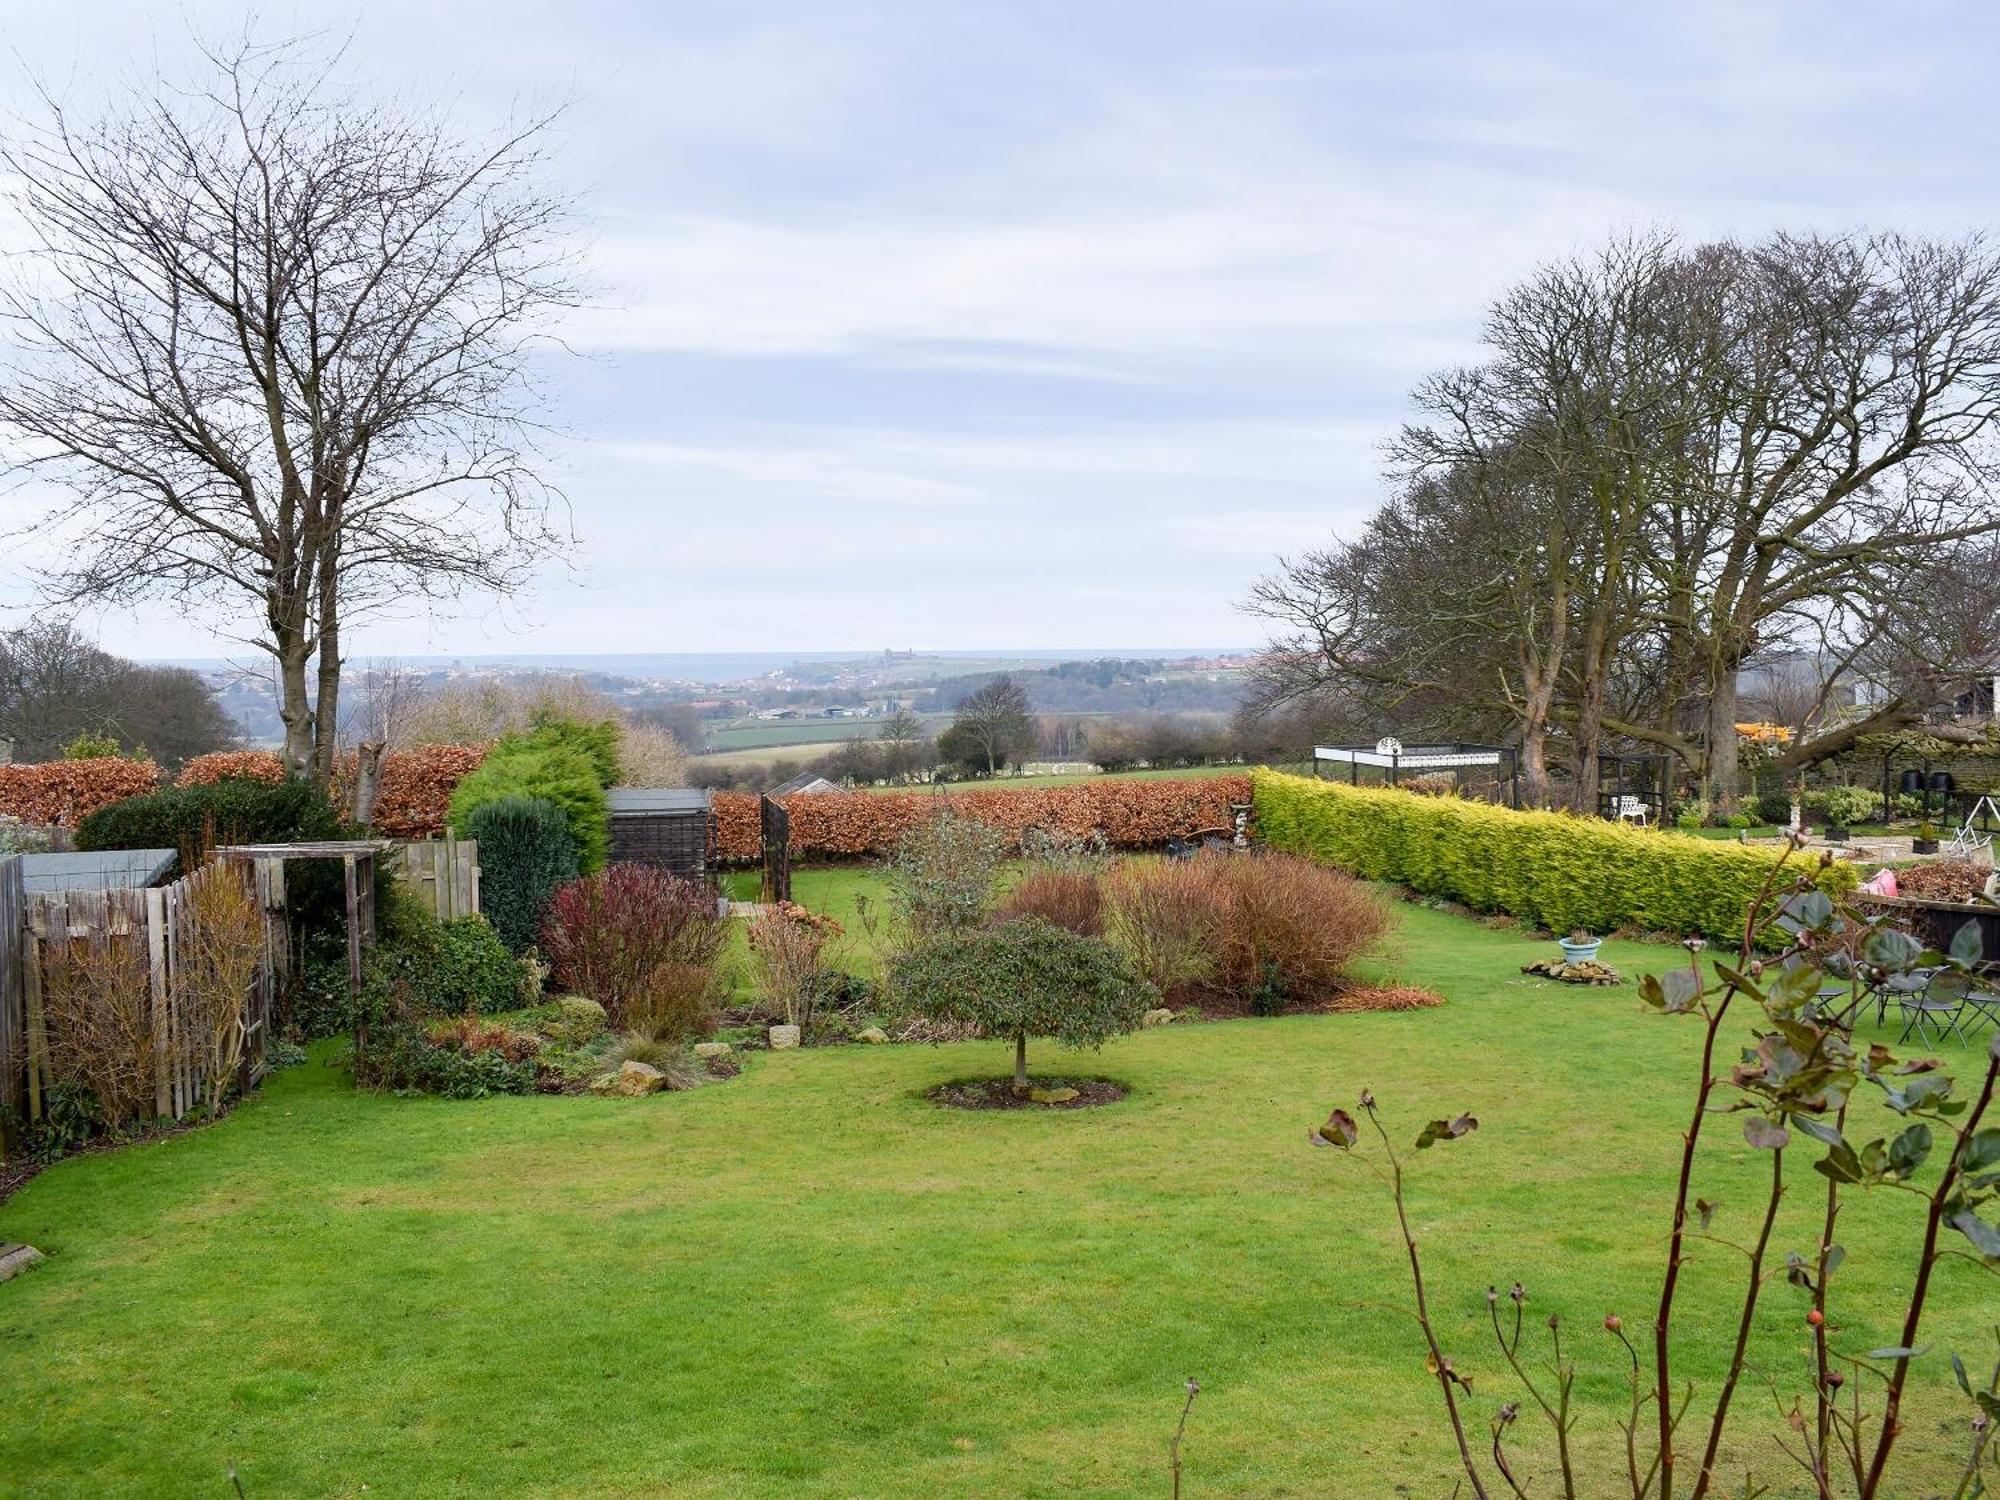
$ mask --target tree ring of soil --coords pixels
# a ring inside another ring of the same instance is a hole
[[[1058,1102],[1047,1102],[1014,1093],[1011,1077],[952,1080],[925,1091],[924,1098],[941,1107],[974,1110],[1075,1110],[1111,1103],[1128,1096],[1127,1087],[1110,1079],[1081,1077],[1036,1077],[1028,1080],[1031,1091],[1076,1089],[1076,1097]]]

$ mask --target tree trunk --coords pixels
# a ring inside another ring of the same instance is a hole
[[[1027,1039],[1026,1032],[1021,1032],[1016,1035],[1013,1091],[1018,1096],[1025,1095],[1028,1091],[1028,1081],[1026,1057]]]
[[[337,762],[339,730],[338,712],[342,666],[338,602],[339,575],[335,564],[337,543],[330,539],[323,552],[318,574],[318,659],[313,779],[323,790],[332,788]]]
[[[307,689],[307,644],[301,634],[285,631],[279,634],[277,656],[279,679],[280,715],[285,731],[282,753],[286,774],[303,778],[310,773],[314,756],[314,715]]]
[[[1705,794],[1712,807],[1720,811],[1733,811],[1739,799],[1739,738],[1735,726],[1738,704],[1736,669],[1725,661],[1711,686],[1705,735],[1703,783]]]
[[[352,811],[353,822],[364,828],[370,825],[379,788],[380,761],[385,747],[382,741],[362,743],[358,748]]]

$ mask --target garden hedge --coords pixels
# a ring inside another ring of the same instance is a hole
[[[1227,828],[1231,805],[1250,802],[1251,786],[1248,775],[1139,780],[1106,779],[1056,786],[875,793],[862,791],[802,794],[786,798],[794,860],[879,856],[891,851],[900,835],[948,804],[958,815],[1001,829],[1015,843],[1030,828],[1050,829],[1084,839],[1099,834],[1113,847],[1154,848],[1197,830]],[[724,792],[714,795],[718,855],[726,862],[753,862],[762,856],[757,795]]]
[[[567,819],[574,842],[579,870],[586,875],[605,868],[609,852],[609,803],[599,769],[591,754],[572,745],[537,742],[525,737],[502,740],[472,773],[466,776],[450,794],[448,810],[450,826],[460,837],[471,837],[469,819],[477,808],[512,797],[540,799],[556,804]]]
[[[183,766],[176,779],[176,785],[184,787],[210,785],[226,779],[248,780],[270,785],[280,784],[287,779],[284,763],[279,755],[266,749],[215,752],[194,757]]]
[[[1399,883],[1428,896],[1448,898],[1483,911],[1505,913],[1561,933],[1580,927],[1601,935],[1624,927],[1733,940],[1740,937],[1747,909],[1777,858],[1777,852],[1557,813],[1519,811],[1456,798],[1424,796],[1390,788],[1365,788],[1260,770],[1253,775],[1258,832],[1268,845],[1349,870],[1362,878]],[[1857,879],[1851,866],[1836,863],[1820,873],[1818,883],[1832,895],[1850,890]]]
[[[78,851],[162,848],[176,850],[184,856],[201,853],[211,844],[219,845],[337,839],[348,835],[342,819],[323,791],[306,781],[289,781],[273,785],[233,777],[207,785],[166,788],[120,801],[91,813],[77,824],[74,841]]]
[[[0,765],[0,814],[34,826],[58,825],[73,828],[88,815],[115,802],[154,791],[160,783],[160,770],[154,762],[114,757],[105,757],[34,764]]]

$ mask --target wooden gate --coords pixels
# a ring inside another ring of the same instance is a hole
[[[400,843],[397,876],[441,922],[480,913],[478,841],[457,839],[448,834],[441,839]]]
[[[762,898],[765,902],[791,901],[791,862],[789,846],[789,814],[784,805],[768,796],[762,796],[759,803],[763,854],[763,873]]]

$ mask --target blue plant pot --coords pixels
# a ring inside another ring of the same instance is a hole
[[[1601,945],[1601,939],[1582,943],[1577,943],[1564,939],[1559,939],[1559,945],[1566,963],[1574,964],[1591,961],[1595,959]]]

